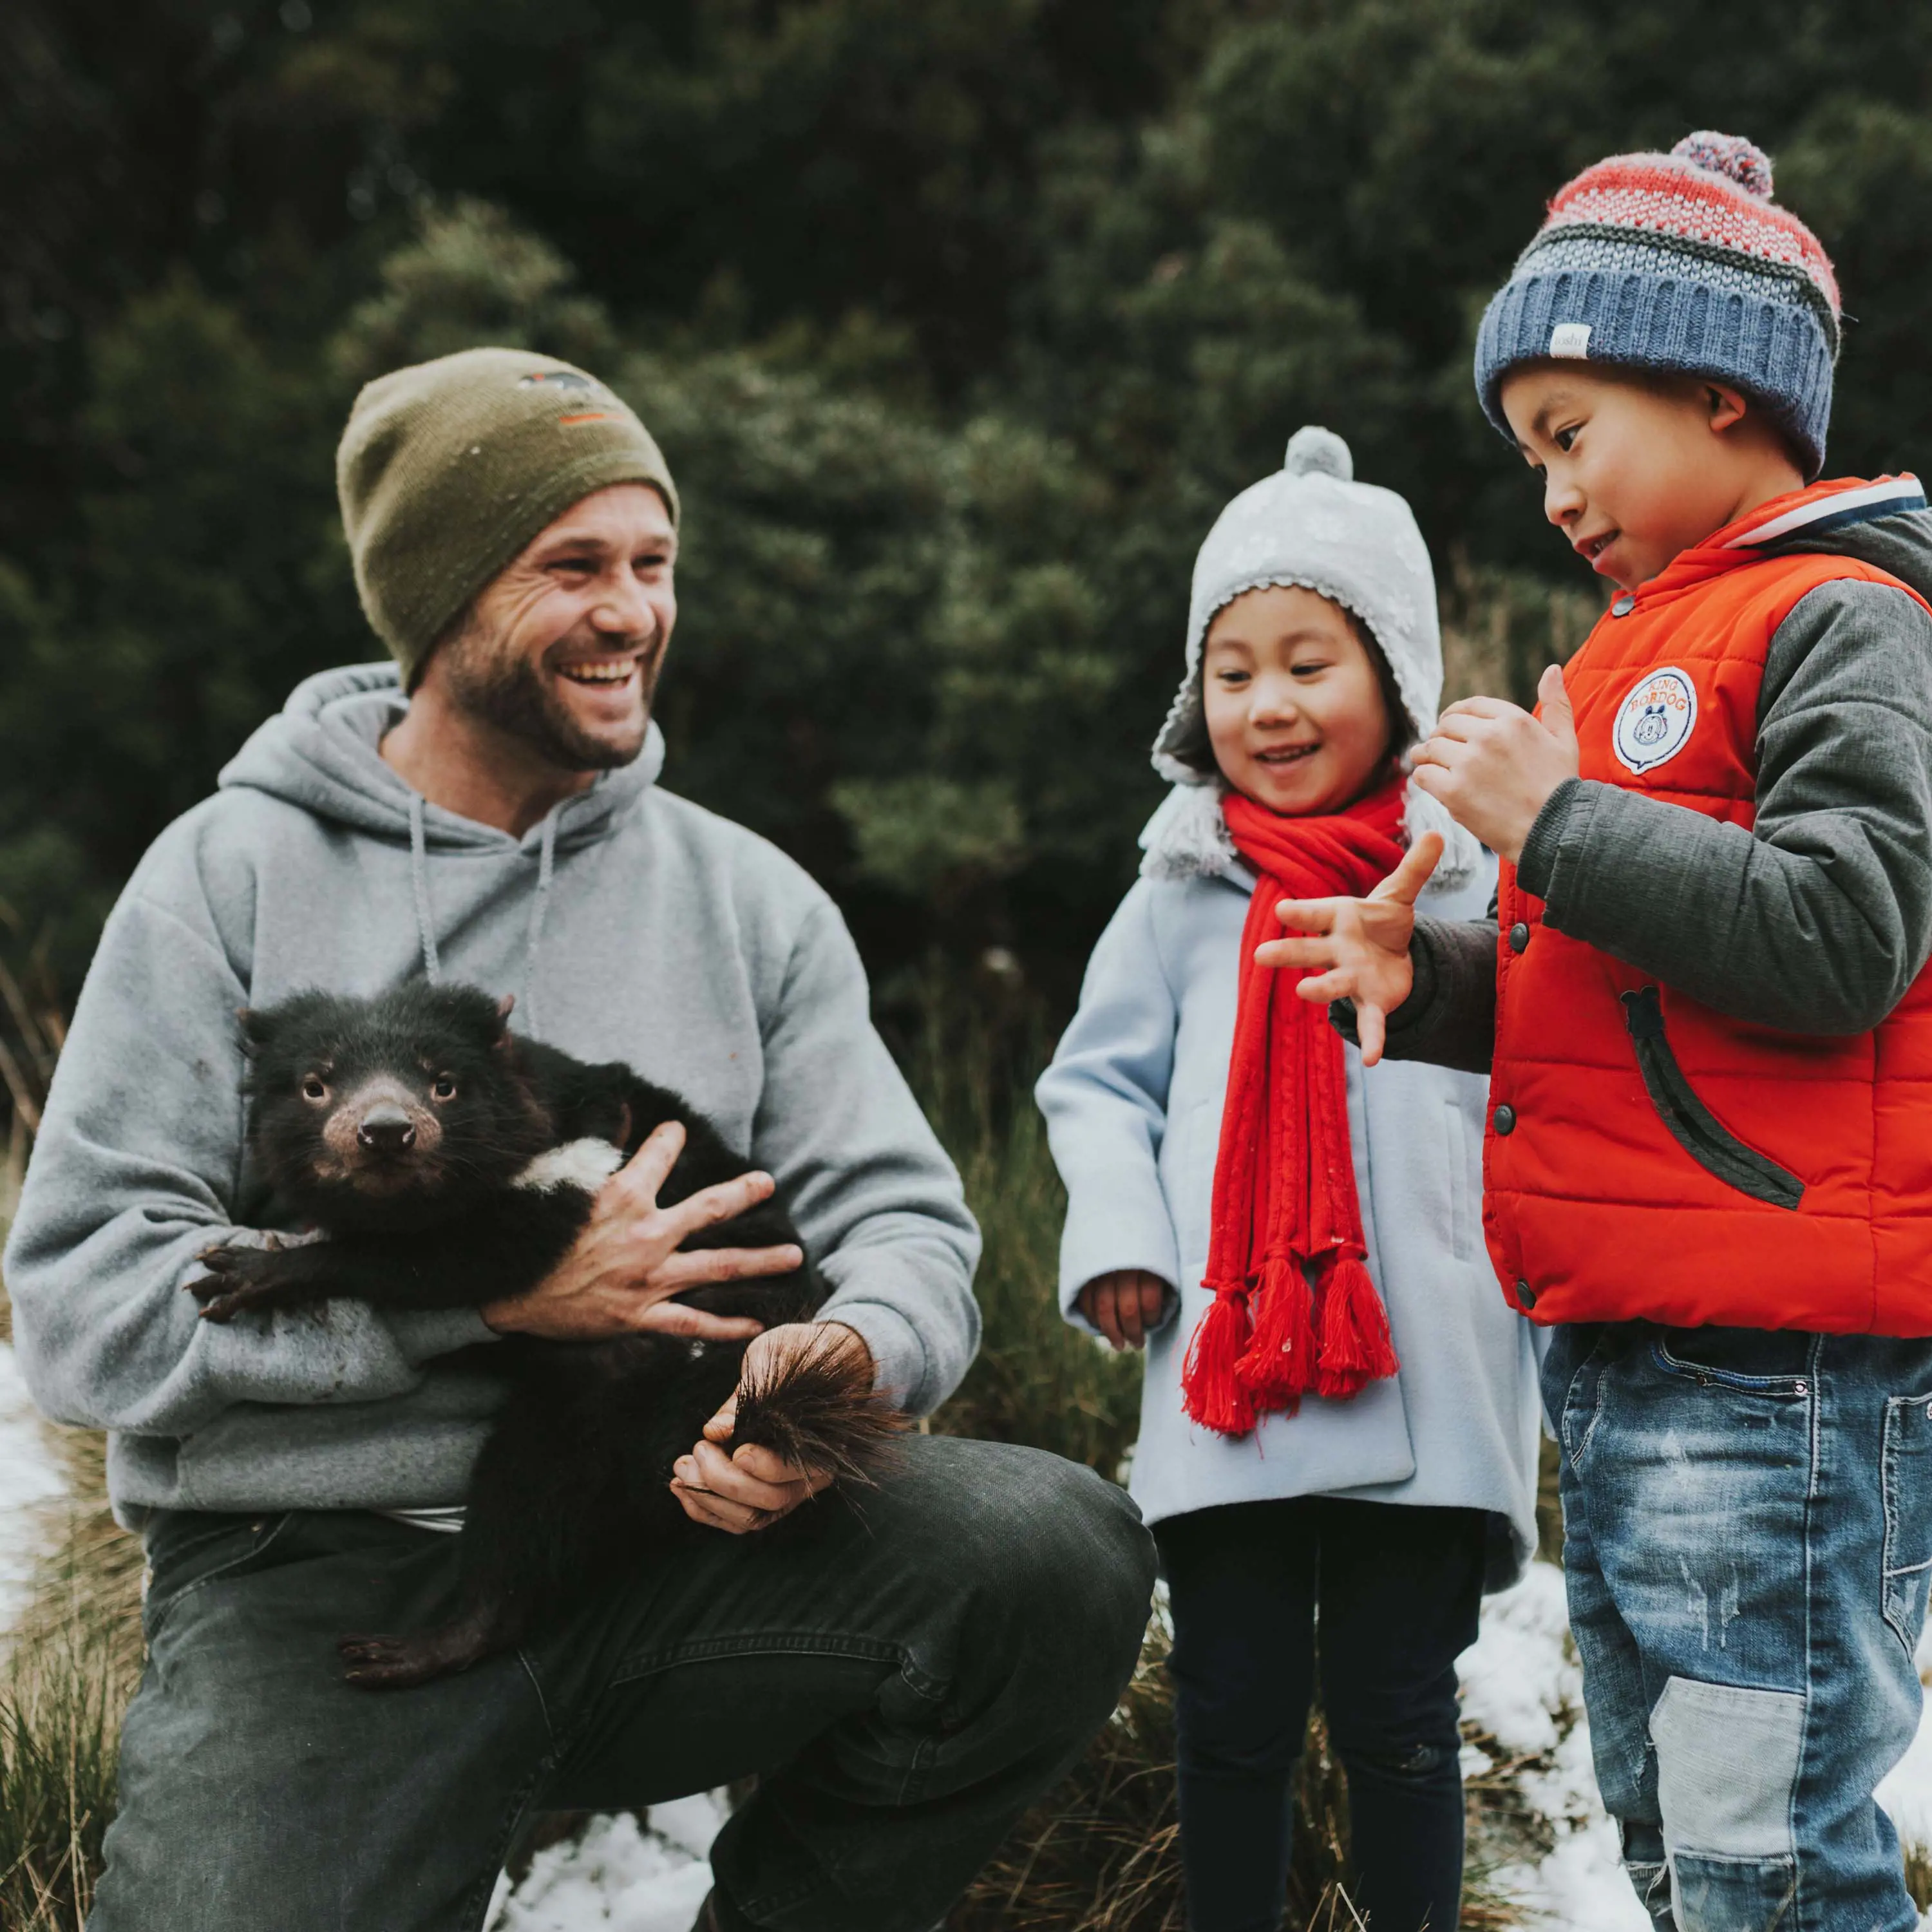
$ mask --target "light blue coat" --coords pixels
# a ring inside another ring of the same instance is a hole
[[[1508,1582],[1533,1549],[1539,1405],[1533,1328],[1504,1303],[1482,1240],[1480,1161],[1487,1080],[1418,1063],[1388,1061],[1365,1070],[1356,1048],[1346,1047],[1348,1119],[1370,1270],[1387,1307],[1401,1370],[1345,1402],[1309,1398],[1295,1416],[1269,1416],[1250,1438],[1230,1441],[1186,1418],[1178,1384],[1187,1342],[1210,1298],[1203,1289],[1214,1172],[1236,1006],[1238,952],[1253,876],[1237,864],[1178,879],[1143,878],[1129,893],[1094,950],[1076,1014],[1036,1090],[1070,1201],[1061,1253],[1060,1297],[1066,1319],[1084,1329],[1076,1300],[1086,1282],[1114,1269],[1144,1269],[1180,1288],[1179,1313],[1150,1340],[1131,1491],[1149,1522],[1216,1504],[1322,1493],[1410,1504],[1474,1506],[1508,1522],[1492,1556],[1490,1587]],[[1439,918],[1480,917],[1493,888],[1493,861],[1458,886],[1426,890],[1419,909]]]

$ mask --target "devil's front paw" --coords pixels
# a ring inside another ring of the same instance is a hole
[[[241,1310],[278,1300],[290,1299],[298,1285],[299,1250],[286,1250],[272,1234],[264,1248],[218,1245],[206,1250],[197,1258],[208,1273],[184,1284],[200,1304],[200,1312],[203,1318],[225,1324]]]

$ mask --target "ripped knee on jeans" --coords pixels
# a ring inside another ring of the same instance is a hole
[[[1658,1762],[1658,1798],[1674,1912],[1681,1932],[1774,1932],[1788,1917],[1796,1886],[1792,1804],[1800,1766],[1806,1703],[1802,1694],[1711,1684],[1672,1676],[1651,1713],[1650,1730]]]

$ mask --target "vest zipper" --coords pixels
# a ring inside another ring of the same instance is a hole
[[[1647,1091],[1664,1124],[1684,1150],[1714,1178],[1751,1198],[1789,1210],[1798,1208],[1804,1190],[1802,1180],[1729,1132],[1711,1113],[1688,1083],[1667,1040],[1658,987],[1649,986],[1621,994],[1628,1029]]]

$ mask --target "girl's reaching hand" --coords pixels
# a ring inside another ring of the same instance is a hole
[[[1347,998],[1354,1003],[1364,1064],[1372,1066],[1382,1057],[1387,1015],[1407,999],[1414,984],[1408,949],[1414,926],[1415,898],[1440,860],[1444,842],[1432,831],[1419,838],[1395,870],[1364,898],[1337,898],[1279,902],[1275,910],[1283,926],[1302,936],[1266,942],[1256,950],[1256,963],[1269,968],[1299,968],[1307,974],[1294,988],[1299,998],[1316,1004]]]
[[[1143,1348],[1146,1335],[1159,1324],[1172,1290],[1160,1277],[1142,1270],[1119,1270],[1094,1278],[1082,1289],[1078,1299],[1082,1312],[1105,1336],[1115,1351]]]

